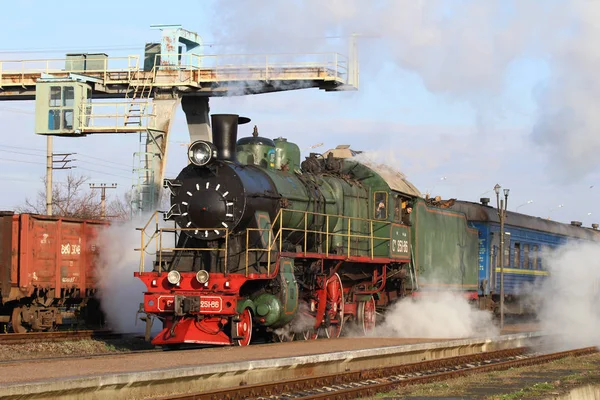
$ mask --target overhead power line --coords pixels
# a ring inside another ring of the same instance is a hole
[[[1,161],[6,161],[23,163],[34,164],[42,165],[46,165],[46,164],[42,162],[38,162],[22,160],[9,159],[5,158],[0,158]]]
[[[0,152],[4,152],[18,154],[40,157],[45,155],[45,150],[41,150],[34,148],[30,148],[15,146],[0,145]],[[124,163],[117,162],[111,161],[81,153],[76,153],[80,156],[82,156],[96,160],[101,161],[99,162],[110,164],[124,166],[129,168],[115,167],[111,166],[110,168],[128,172],[132,172],[132,167]],[[40,154],[31,153],[23,152],[12,150],[5,150],[1,148],[6,148],[27,150],[40,152]],[[100,163],[88,161],[82,161],[88,164],[97,165],[103,167],[107,166]]]
[[[131,175],[130,177],[125,177],[121,175],[113,174],[107,172],[99,171],[81,167],[78,167],[79,170],[82,170],[97,173],[106,175],[110,176],[119,177],[125,179],[131,180],[132,179]]]
[[[112,45],[100,46],[87,46],[84,48],[67,48],[63,47],[49,48],[24,48],[0,49],[0,54],[19,54],[50,53],[64,52],[65,53],[84,53],[92,51],[127,50],[143,50],[143,46],[139,44],[110,44]],[[363,38],[381,38],[381,35],[373,34],[357,34],[355,35],[338,35],[324,36],[290,37],[289,40],[305,40],[342,39],[347,39],[352,37]],[[237,41],[235,42],[222,43],[210,42],[206,42],[201,45],[204,47],[233,46],[247,44],[245,41]],[[159,40],[154,40],[154,42],[159,42]]]

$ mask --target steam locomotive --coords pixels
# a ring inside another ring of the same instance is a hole
[[[498,302],[497,234],[499,222],[493,208],[485,204],[427,199],[399,173],[388,167],[348,156],[343,147],[328,152],[326,156],[312,153],[301,163],[299,147],[283,138],[273,140],[259,136],[255,126],[252,136],[237,139],[238,127],[251,121],[233,114],[211,115],[213,141],[196,141],[189,146],[189,163],[175,179],[166,179],[164,186],[171,192],[171,207],[164,215],[165,220],[174,222],[174,228],[165,228],[157,221],[154,233],[144,234],[142,255],[156,244],[156,258],[148,272],[143,261],[137,276],[147,286],[142,307],[149,328],[152,320],[159,319],[164,327],[151,341],[155,345],[176,346],[186,343],[220,345],[247,345],[259,337],[284,341],[296,338],[338,337],[345,331],[366,334],[377,324],[376,314],[401,297],[424,294],[440,288],[459,292],[483,308],[495,308]],[[512,219],[510,212],[506,230],[533,241],[531,232],[541,229],[537,239],[556,246],[569,237],[597,241],[598,231],[522,216]],[[534,254],[532,246],[527,261],[524,252],[509,258],[507,278],[543,274],[528,261]],[[167,235],[174,235],[174,246],[165,247]],[[516,242],[506,247],[509,252],[516,248]],[[509,284],[507,294],[516,288]]]
[[[143,306],[144,312],[162,320],[164,328],[152,341],[155,345],[199,344],[248,345],[256,335],[286,340],[293,336],[309,339],[339,336],[344,328],[366,333],[376,325],[376,309],[417,290],[420,278],[427,286],[427,276],[442,275],[443,284],[460,290],[477,289],[477,270],[459,272],[462,263],[477,261],[477,231],[468,227],[464,214],[448,210],[442,212],[426,206],[417,189],[400,174],[384,166],[335,157],[332,152],[326,157],[313,153],[301,163],[299,147],[283,138],[273,140],[258,136],[256,128],[252,136],[237,140],[238,126],[250,121],[236,115],[212,115],[213,142],[197,141],[189,147],[189,165],[182,170],[177,178],[165,180],[165,185],[171,192],[171,207],[164,217],[176,223],[176,229],[157,228],[154,238],[175,230],[177,245],[169,250],[159,248],[153,271],[135,273],[147,286]],[[414,257],[443,258],[444,270],[432,269],[417,275]],[[414,234],[411,218],[420,218],[434,229],[425,240]],[[462,246],[446,245],[445,236],[460,239]],[[416,215],[408,214],[409,206],[415,207]],[[436,241],[438,247],[432,246],[430,238]]]

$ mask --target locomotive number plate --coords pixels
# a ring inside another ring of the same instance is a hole
[[[211,313],[218,312],[222,311],[222,300],[220,297],[212,296],[200,296],[200,313]]]

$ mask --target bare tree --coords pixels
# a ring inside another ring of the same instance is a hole
[[[112,200],[108,203],[107,210],[107,218],[112,220],[116,220],[123,221],[131,219],[132,211],[132,191],[128,191],[120,198],[116,198]]]
[[[69,175],[64,182],[53,182],[52,195],[53,214],[57,216],[69,217],[87,219],[101,219],[101,205],[98,194],[88,189],[87,182],[90,177]],[[22,213],[27,213],[46,214],[46,194],[44,190],[40,190],[34,200],[26,199],[24,207],[18,207],[16,211]],[[119,219],[123,219],[127,218],[129,213],[121,212],[128,209],[127,201],[123,204],[124,200],[114,199],[108,204],[109,216],[113,216]],[[42,179],[45,187],[45,178]]]

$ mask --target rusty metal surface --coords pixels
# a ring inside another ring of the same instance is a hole
[[[93,276],[98,254],[98,236],[101,230],[109,224],[103,221],[90,221],[26,214],[14,214],[11,218],[12,235],[11,240],[11,257],[10,286],[18,288],[21,293],[29,295],[37,288],[55,291],[55,296],[60,297],[60,289],[79,289],[81,297],[89,290],[95,288]],[[13,299],[9,297],[9,291],[3,291],[2,295],[5,302]],[[3,280],[2,285],[6,284]]]
[[[12,234],[12,226],[13,212],[2,212],[0,215],[0,287],[1,293],[6,293],[10,292],[11,282],[10,278],[11,274],[12,246],[13,237]]]
[[[271,399],[284,398],[325,399],[349,399],[370,396],[390,390],[396,387],[440,381],[470,374],[501,370],[524,366],[541,364],[567,357],[591,354],[599,350],[594,347],[536,356],[526,356],[528,348],[518,348],[436,360],[404,365],[316,377],[291,380],[267,384],[244,386],[224,390],[173,396],[160,397],[161,400],[199,400],[267,398]]]

